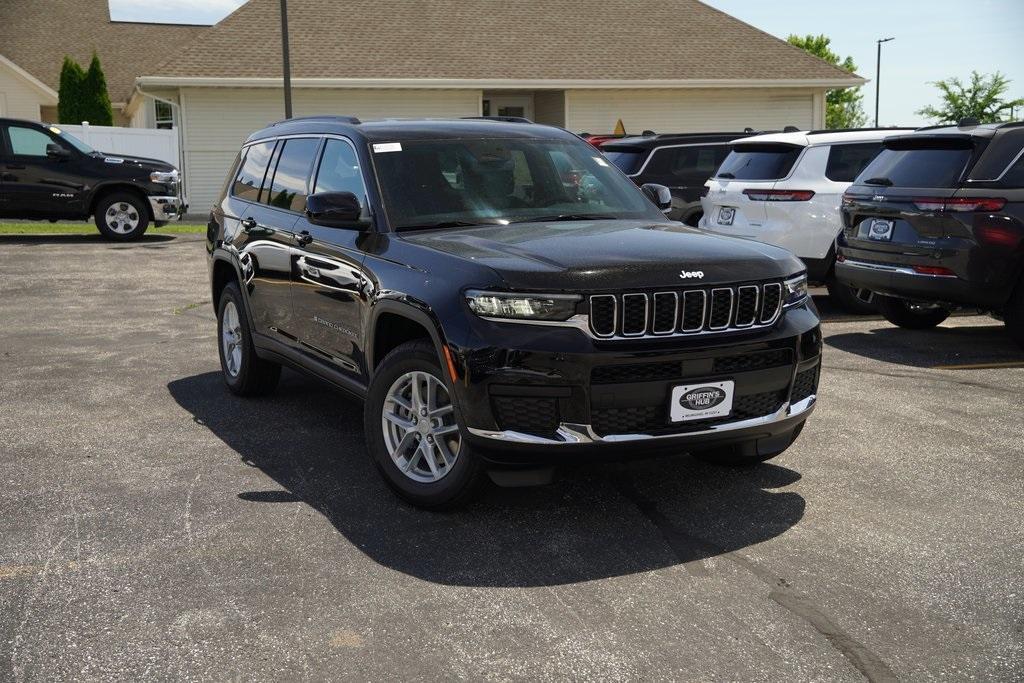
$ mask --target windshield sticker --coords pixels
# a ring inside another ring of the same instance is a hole
[[[604,159],[600,157],[593,157],[593,160],[601,166],[607,167],[608,166],[608,162]]]
[[[402,151],[401,143],[395,142],[391,143],[377,143],[372,146],[375,153],[399,152]]]

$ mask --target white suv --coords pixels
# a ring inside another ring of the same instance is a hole
[[[837,282],[834,276],[835,240],[841,229],[839,209],[842,195],[854,179],[879,152],[883,138],[913,130],[889,128],[848,131],[810,131],[768,134],[740,139],[731,143],[732,150],[706,185],[706,193],[702,200],[703,215],[698,227],[720,234],[749,238],[786,248],[805,261],[810,282],[825,283],[833,300],[850,312],[869,312],[873,307],[857,297],[853,291]]]

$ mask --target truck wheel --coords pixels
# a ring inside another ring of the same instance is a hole
[[[885,319],[896,326],[907,329],[921,330],[933,328],[940,324],[950,316],[950,310],[940,306],[931,304],[919,304],[903,299],[876,295],[875,300],[878,309]]]
[[[1008,304],[1004,313],[1004,323],[1007,330],[1011,337],[1019,346],[1024,347],[1024,279],[1017,286]]]
[[[697,459],[710,464],[722,466],[737,467],[749,467],[770,460],[782,454],[797,440],[806,422],[802,422],[790,432],[788,439],[782,438],[778,447],[759,453],[756,441],[713,449],[693,452],[692,456]]]
[[[277,386],[281,371],[280,365],[260,358],[256,355],[245,307],[237,283],[231,282],[222,290],[218,310],[218,344],[222,375],[230,391],[236,395],[245,396],[265,395],[272,392]]]
[[[148,208],[144,200],[132,193],[114,193],[100,199],[95,208],[94,216],[95,222],[101,234],[108,239],[120,241],[129,241],[138,239],[144,234],[149,224]]]
[[[838,281],[833,273],[827,279],[825,284],[831,301],[847,313],[862,315],[877,313],[877,308],[874,302],[866,302],[859,298],[855,289]]]
[[[427,341],[414,341],[400,345],[385,357],[373,376],[364,409],[364,432],[371,458],[387,483],[399,497],[418,507],[435,510],[455,508],[468,502],[479,490],[486,478],[480,460],[471,450],[458,423],[458,414],[433,344]]]

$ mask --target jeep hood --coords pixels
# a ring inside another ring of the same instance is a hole
[[[714,235],[676,223],[653,223],[646,221],[603,220],[482,226],[401,234],[402,238],[410,243],[453,255],[493,269],[510,289],[562,291],[596,291],[719,284],[787,277],[803,270],[803,264],[786,250],[749,240]]]
[[[150,171],[169,171],[174,169],[174,166],[166,162],[156,159],[132,156],[103,152],[99,152],[95,157],[98,162],[102,163],[135,167]]]

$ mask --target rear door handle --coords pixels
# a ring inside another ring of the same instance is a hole
[[[312,242],[313,238],[308,231],[304,230],[296,235],[296,240],[300,246],[305,246]]]
[[[257,221],[252,218],[247,218],[243,220],[242,219],[241,224],[242,227],[247,233],[257,227]]]

